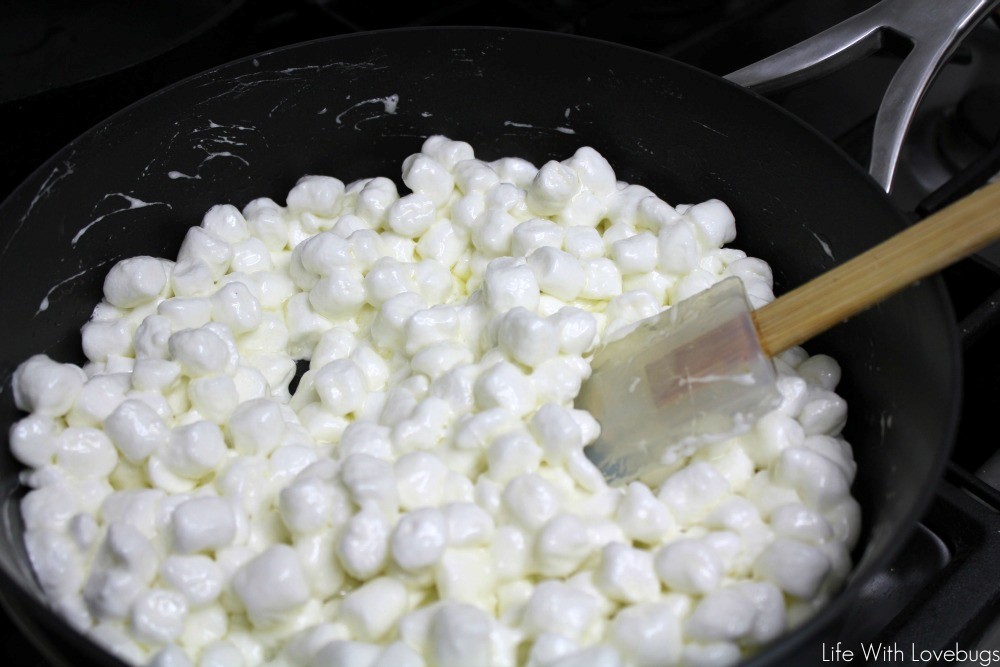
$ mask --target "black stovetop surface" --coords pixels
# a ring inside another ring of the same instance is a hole
[[[58,149],[103,118],[174,81],[239,57],[314,38],[403,25],[497,25],[573,33],[628,44],[681,60],[722,75],[795,43],[875,3],[871,0],[522,0],[432,0],[385,12],[384,6],[331,0],[235,0],[150,2],[37,0],[14,9],[0,26],[0,69],[7,73],[0,90],[1,199]],[[1000,251],[994,250],[950,268],[944,275],[963,337],[965,376],[963,412],[953,458],[925,517],[895,562],[871,582],[848,619],[844,634],[909,649],[1000,649],[1000,632],[992,625],[1000,610],[1000,493],[985,480],[1000,481],[1000,461],[994,415],[1000,414],[1000,299]],[[894,202],[915,219],[939,208],[1000,169],[1000,111],[1000,42],[995,15],[960,49],[929,95],[906,150]],[[871,58],[864,64],[774,99],[838,143],[864,165],[874,111],[899,58],[888,52]],[[0,633],[5,649],[3,665],[35,667],[46,663],[5,616],[0,616]]]

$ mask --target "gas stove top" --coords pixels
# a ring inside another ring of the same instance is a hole
[[[0,88],[0,143],[7,147],[0,168],[0,200],[59,148],[100,120],[165,85],[229,60],[289,44],[326,36],[405,25],[492,25],[540,29],[606,39],[662,54],[723,75],[804,39],[874,4],[871,0],[620,0],[495,0],[486,4],[467,0],[434,0],[387,12],[382,7],[334,0],[237,0],[146,2],[140,8],[121,0],[80,3],[42,0],[22,5],[0,29],[0,67],[9,74]],[[963,413],[953,457],[929,510],[896,561],[868,585],[841,633],[856,662],[900,662],[890,649],[929,651],[960,649],[974,652],[1000,650],[1000,589],[995,564],[1000,556],[1000,461],[993,420],[1000,406],[1000,250],[994,247],[944,272],[963,340],[965,373]],[[891,200],[916,221],[975,188],[1000,173],[1000,21],[995,12],[957,51],[926,97],[907,141]],[[855,160],[866,165],[874,112],[900,58],[888,50],[821,80],[772,98],[840,145]],[[7,666],[46,664],[5,617],[0,622]],[[859,651],[860,642],[890,650],[869,661]],[[845,660],[829,647],[815,659]]]

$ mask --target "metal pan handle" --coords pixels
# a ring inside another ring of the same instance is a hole
[[[890,82],[876,116],[869,173],[887,192],[891,191],[895,169],[902,144],[919,103],[934,77],[964,37],[999,4],[1000,0],[882,0],[878,4],[815,36],[787,49],[728,75],[727,79],[761,93],[776,92],[834,71],[881,48],[886,31],[891,31],[909,40],[913,46]]]

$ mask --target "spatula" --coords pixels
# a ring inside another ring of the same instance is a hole
[[[740,278],[730,278],[643,321],[627,335],[602,347],[592,359],[593,373],[582,387],[575,406],[590,411],[601,424],[601,436],[585,451],[611,484],[619,484],[675,467],[702,445],[739,435],[781,402],[772,357],[803,343],[913,283],[944,268],[1000,238],[1000,185],[998,181],[934,214],[884,242],[790,292],[758,310],[751,311]]]

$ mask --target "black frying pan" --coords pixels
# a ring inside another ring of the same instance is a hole
[[[81,360],[78,331],[101,296],[102,279],[115,260],[143,253],[174,258],[185,232],[212,204],[269,196],[281,201],[298,177],[306,173],[331,174],[346,181],[373,175],[397,175],[402,158],[418,150],[425,136],[439,132],[471,143],[484,160],[515,154],[540,163],[569,156],[581,145],[591,145],[607,156],[621,180],[646,185],[671,204],[721,198],[737,216],[738,247],[771,263],[779,294],[836,263],[849,257],[898,231],[905,224],[876,184],[826,140],[774,105],[724,80],[645,52],[586,39],[537,32],[490,29],[424,29],[354,35],[305,44],[234,63],[184,81],[125,110],[78,139],[42,167],[0,207],[0,282],[3,391],[0,408],[5,426],[16,420],[8,379],[19,362],[39,351],[61,360]],[[843,365],[842,393],[851,405],[847,435],[860,465],[854,491],[864,510],[864,529],[853,574],[842,593],[805,625],[771,645],[750,663],[818,662],[820,641],[836,640],[839,621],[855,597],[903,543],[928,501],[947,456],[957,416],[960,372],[952,310],[940,279],[928,280],[809,344],[810,351],[831,353]],[[40,603],[21,542],[16,487],[17,465],[5,453],[0,466],[5,493],[0,590],[13,614],[56,662],[117,662],[74,633]]]

